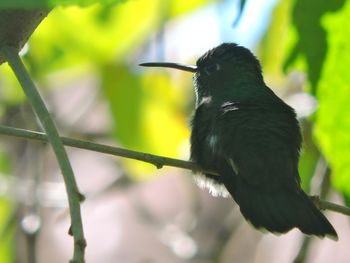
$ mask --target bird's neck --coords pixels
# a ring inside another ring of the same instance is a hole
[[[209,92],[202,94],[197,94],[197,107],[201,104],[205,104],[209,106],[214,107],[221,108],[222,104],[228,102],[253,103],[257,103],[262,102],[266,100],[271,100],[272,91],[267,88],[264,83],[252,83],[246,82],[234,83],[230,82],[229,84],[221,83],[222,86],[211,89],[214,92]]]

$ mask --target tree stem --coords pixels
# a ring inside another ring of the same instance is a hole
[[[62,172],[67,192],[71,219],[71,229],[74,240],[74,253],[71,262],[78,263],[84,262],[84,251],[86,245],[83,230],[80,208],[80,202],[83,199],[78,190],[73,172],[68,157],[53,120],[42,99],[36,87],[25,68],[23,63],[18,54],[16,48],[5,46],[0,48],[0,52],[7,61],[14,72],[23,89],[26,96],[29,101],[46,133],[46,139],[51,145],[56,156],[59,165]]]

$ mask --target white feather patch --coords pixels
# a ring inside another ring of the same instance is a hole
[[[222,197],[229,197],[229,193],[223,184],[219,184],[213,180],[204,176],[205,175],[198,175],[194,177],[195,179],[196,184],[202,189],[208,189],[209,193],[215,197],[221,196]]]
[[[234,159],[230,158],[228,160],[230,165],[231,165],[232,168],[236,175],[237,173],[237,176],[239,171],[237,166],[236,163],[232,160]]]
[[[207,141],[208,139],[208,144],[210,148],[212,151],[213,152],[217,151],[216,150],[217,143],[218,141],[218,137],[216,135],[212,134],[210,136],[209,134]]]

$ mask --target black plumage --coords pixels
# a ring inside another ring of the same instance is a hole
[[[282,233],[296,227],[306,234],[316,235],[322,237],[326,235],[337,237],[335,230],[325,217],[315,206],[301,188],[298,167],[299,154],[302,140],[299,126],[294,110],[273,93],[264,83],[259,62],[249,50],[235,44],[222,44],[203,55],[197,62],[197,71],[194,77],[197,96],[197,102],[195,114],[192,123],[191,146],[191,159],[197,163],[205,170],[219,172],[219,177],[208,175],[211,179],[223,184],[238,204],[244,217],[257,228],[263,228],[272,232]]]
[[[219,175],[205,174],[208,178],[217,184],[224,185],[230,194],[239,206],[243,215],[253,226],[276,233],[284,233],[296,227],[306,234],[322,237],[327,236],[337,239],[337,233],[327,219],[317,208],[301,188],[298,170],[299,154],[302,141],[299,125],[294,110],[280,99],[264,82],[260,64],[254,55],[247,49],[232,43],[225,43],[205,53],[198,61],[196,66],[189,66],[173,63],[146,63],[140,65],[169,67],[194,72],[194,79],[196,98],[196,109],[192,122],[191,145],[191,159],[195,162],[205,171],[213,171]]]

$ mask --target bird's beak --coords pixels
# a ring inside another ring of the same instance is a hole
[[[139,64],[140,66],[149,67],[161,67],[172,68],[177,69],[194,73],[197,72],[197,66],[191,65],[187,65],[175,63],[167,62],[150,62],[148,63],[143,63]]]

